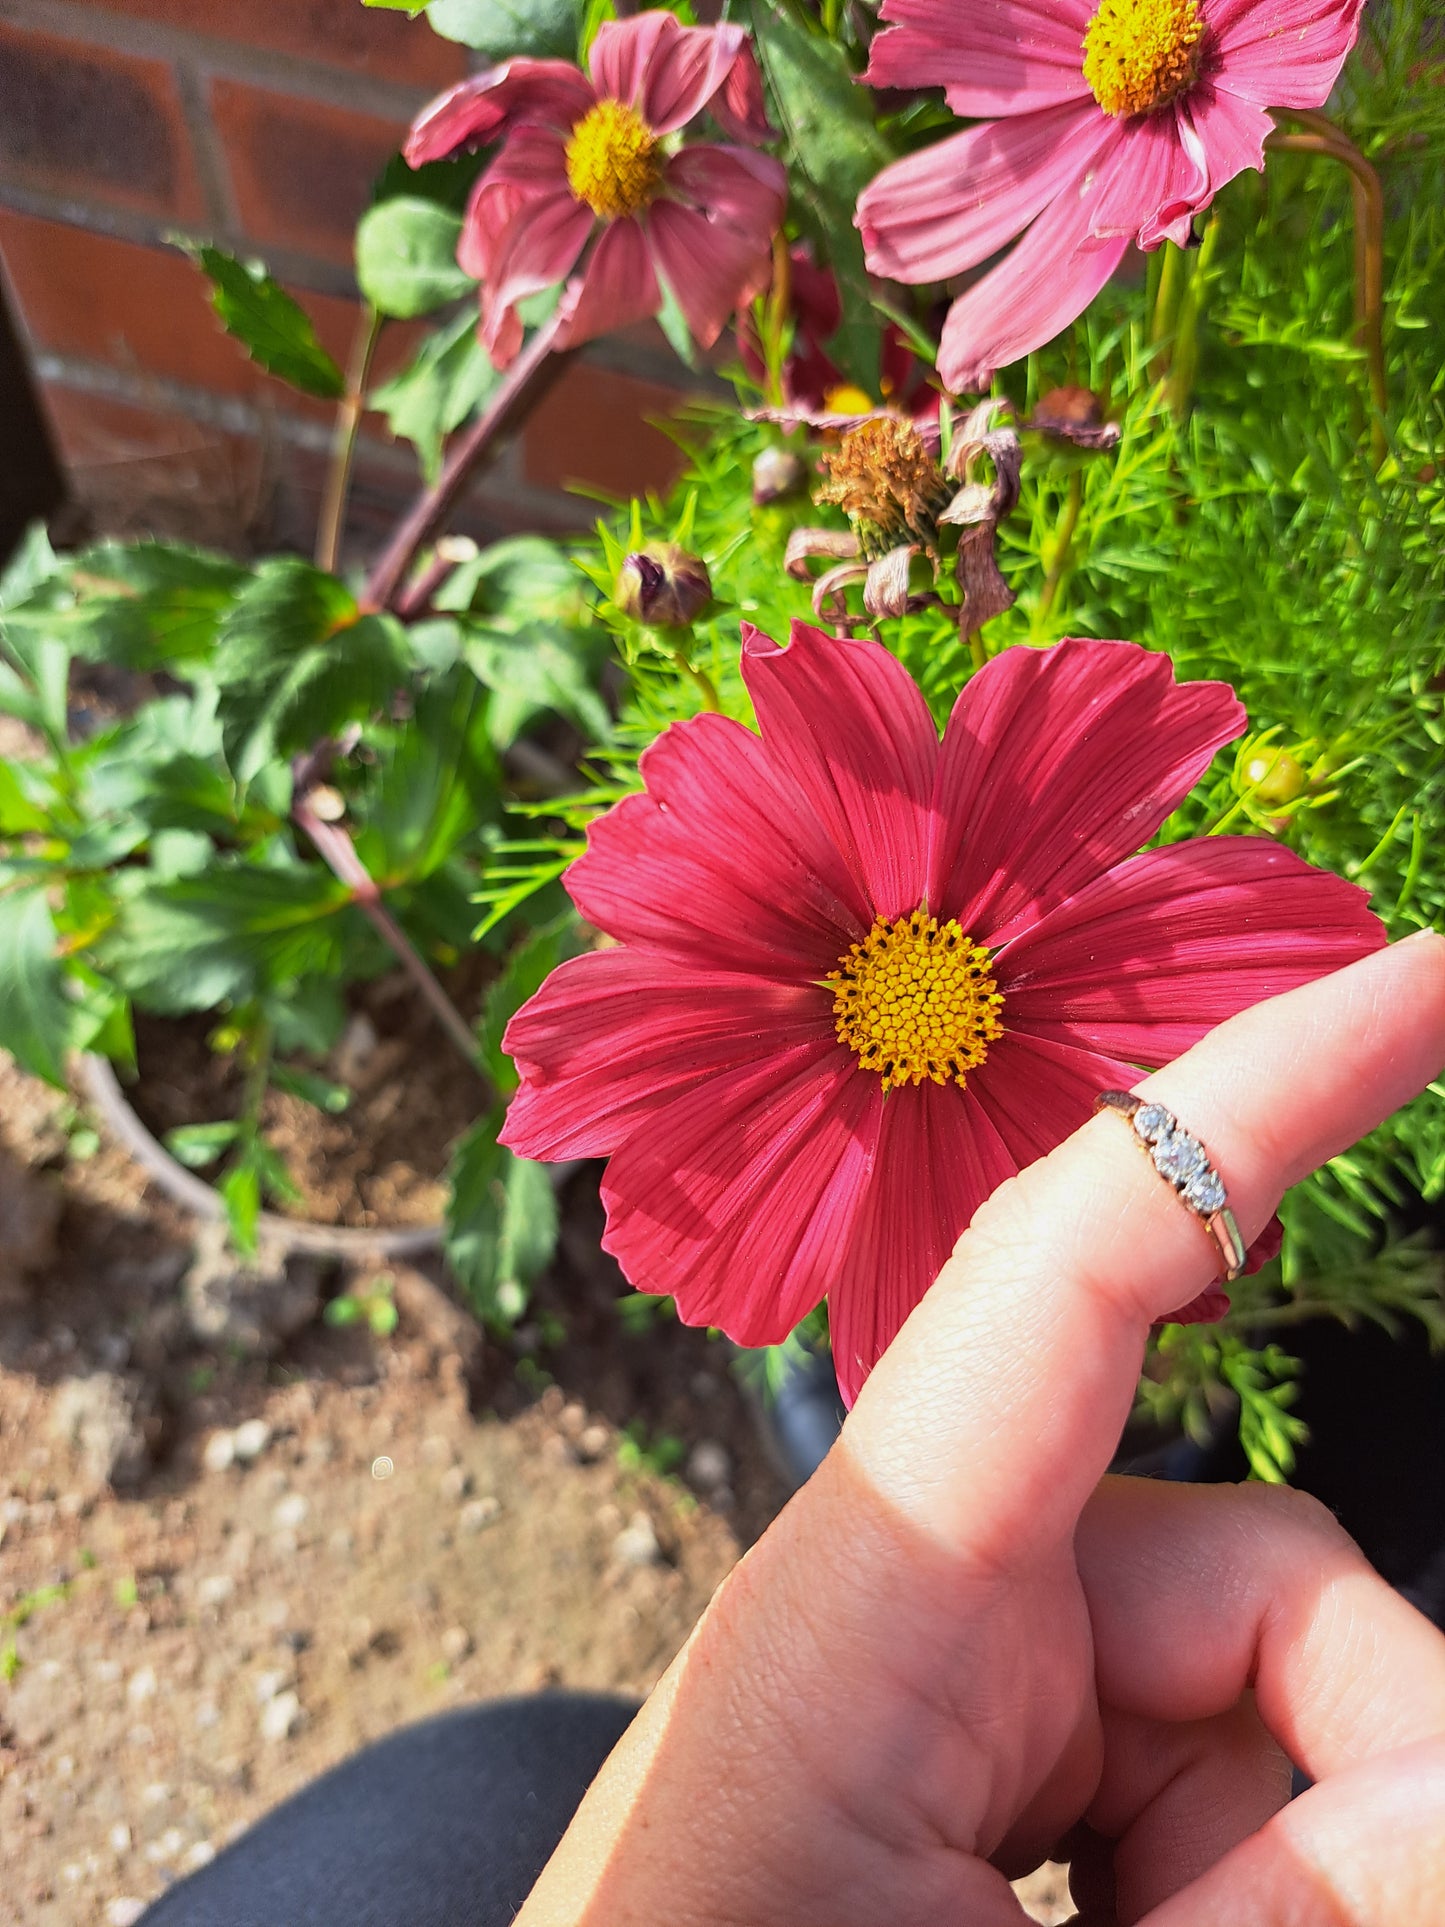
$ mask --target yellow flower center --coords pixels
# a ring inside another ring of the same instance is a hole
[[[1204,29],[1197,0],[1100,0],[1085,32],[1083,75],[1103,111],[1114,116],[1130,116],[1157,111],[1191,86],[1198,74]]]
[[[863,1067],[880,1073],[886,1091],[903,1083],[954,1082],[963,1088],[967,1072],[983,1064],[990,1043],[1001,1035],[1002,996],[989,972],[989,951],[972,940],[953,919],[940,923],[920,908],[909,916],[889,921],[879,917],[861,943],[853,945],[824,981],[833,990],[836,1036],[854,1051]]]
[[[816,500],[840,506],[854,528],[866,556],[884,553],[910,533],[931,548],[936,536],[936,515],[949,493],[947,481],[938,463],[913,424],[892,416],[875,416],[844,434],[837,446],[822,453],[820,464],[828,479],[817,491]]]
[[[565,152],[567,179],[574,196],[608,221],[634,215],[653,201],[663,181],[658,137],[635,109],[616,99],[604,98],[573,127]]]

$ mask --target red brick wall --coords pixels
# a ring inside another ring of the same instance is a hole
[[[97,522],[129,531],[151,526],[216,542],[310,545],[326,456],[330,411],[268,380],[218,328],[198,274],[166,238],[178,232],[261,257],[307,308],[324,343],[344,364],[358,313],[350,267],[352,227],[416,106],[466,72],[467,55],[406,15],[364,9],[358,0],[0,0],[0,256],[73,486]],[[621,493],[664,485],[677,470],[676,451],[645,419],[671,410],[688,379],[658,336],[597,344],[555,389],[473,492],[461,522],[482,536],[515,528],[585,526],[596,509],[563,491],[573,481]],[[357,470],[353,548],[374,543],[417,484],[410,448],[390,442],[383,419],[367,417]],[[417,330],[392,326],[383,338],[378,372],[400,364],[416,346]]]

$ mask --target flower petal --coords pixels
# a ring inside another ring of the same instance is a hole
[[[1146,842],[1204,771],[1218,748],[1243,732],[1246,713],[1227,684],[1204,682],[1174,684],[1171,659],[1125,642],[1066,639],[1048,650],[1010,647],[974,676],[958,697],[946,730],[939,764],[928,872],[929,907],[940,917],[954,916],[979,940],[1000,945]]]
[[[1209,13],[1215,49],[1214,73],[1218,86],[1261,107],[1314,108],[1325,103],[1358,31],[1364,0],[1220,0]]]
[[[970,127],[887,167],[868,185],[859,199],[856,223],[863,234],[868,267],[875,273],[909,283],[941,280],[981,263],[1019,233],[1059,194],[1082,179],[1099,151],[1117,142],[1119,130],[1091,98]]]
[[[798,982],[820,980],[868,926],[872,915],[842,860],[758,736],[738,723],[709,713],[665,730],[640,759],[646,792],[629,797],[589,827],[587,852],[567,871],[566,885],[584,916],[611,935],[708,970],[727,970]]]
[[[1175,229],[1170,238],[1183,245],[1193,213],[1208,203],[1212,192],[1202,144],[1188,118],[1176,107],[1157,114],[1133,117],[1122,126],[1118,143],[1102,167],[1091,215],[1091,231],[1096,235],[1125,235],[1133,239],[1146,224],[1152,229],[1149,245],[1157,245],[1165,226]]]
[[[1162,202],[1159,212],[1141,226],[1138,239],[1141,247],[1154,247],[1162,237],[1179,240],[1178,224],[1182,214],[1185,228],[1193,215],[1209,205],[1219,189],[1244,169],[1264,170],[1264,142],[1275,126],[1271,116],[1259,107],[1205,81],[1197,85],[1177,114],[1181,132],[1202,153],[1208,176],[1208,190],[1203,196],[1191,197],[1186,205],[1179,200]]]
[[[638,1290],[674,1294],[687,1323],[718,1326],[737,1342],[751,1347],[779,1343],[825,1295],[854,1239],[854,1226],[873,1164],[883,1103],[880,1083],[831,1040],[770,1052],[745,1068],[722,1072],[672,1097],[634,1131],[609,1163],[601,1189],[609,1221],[603,1243]]]
[[[483,339],[497,367],[506,366],[520,347],[522,331],[516,305],[527,297],[554,285],[568,274],[595,226],[592,211],[563,191],[544,200],[533,199],[508,208],[506,226],[493,244],[489,273],[482,289]],[[479,197],[473,205],[485,219],[496,203]],[[515,190],[504,185],[496,194],[514,195]]]
[[[934,1280],[982,1201],[1018,1167],[971,1091],[927,1082],[894,1089],[884,1102],[877,1152],[866,1195],[846,1246],[840,1247],[838,1276],[829,1295],[829,1324],[835,1369],[845,1404],[851,1407],[868,1374]]]
[[[521,57],[485,70],[457,84],[428,105],[413,124],[403,151],[412,168],[449,155],[464,147],[481,147],[497,137],[509,124],[524,121],[564,129],[572,127],[595,104],[596,94],[584,75],[572,64],[558,60]]]
[[[891,25],[874,39],[865,80],[874,87],[927,88],[943,86],[953,113],[968,119],[1023,113],[1090,94],[1083,76],[1082,40],[1092,8],[1086,0],[931,0],[886,0],[881,16]]]
[[[685,193],[697,204],[687,207],[672,199],[655,201],[647,215],[647,231],[656,264],[672,291],[696,341],[710,347],[739,305],[766,284],[771,270],[770,243],[785,201],[786,181],[780,162],[742,149],[695,145],[678,153],[667,165],[667,186]]]
[[[710,103],[711,114],[725,134],[732,140],[755,144],[777,139],[777,132],[768,120],[761,76],[750,44],[745,44],[735,60],[720,93]]]
[[[723,88],[748,43],[746,30],[740,26],[682,27],[675,22],[676,32],[659,41],[644,78],[641,110],[644,118],[660,135],[674,132],[703,111]]]
[[[1005,1036],[990,1046],[987,1062],[969,1074],[969,1087],[1020,1169],[1045,1156],[1093,1116],[1096,1097],[1106,1089],[1128,1089],[1140,1075],[1132,1065],[1106,1055],[1053,1042],[1013,1028],[1007,1003],[1004,1010]]]
[[[516,1060],[522,1082],[509,1107],[502,1140],[524,1157],[552,1159],[609,1155],[673,1093],[807,1043],[828,1042],[833,1034],[829,999],[814,985],[781,985],[734,973],[697,971],[650,952],[620,947],[585,954],[562,964],[512,1018],[502,1045]]]
[[[661,295],[644,232],[636,219],[617,219],[607,226],[589,257],[579,283],[564,296],[566,307],[557,338],[558,349],[572,348],[595,337],[655,315],[661,304]]]
[[[1125,236],[1098,237],[1089,233],[1097,171],[1072,190],[1060,192],[1000,263],[975,282],[950,308],[941,336],[937,369],[950,393],[986,388],[994,372],[1045,344],[1082,313],[1116,269],[1128,246]]]
[[[896,658],[878,642],[835,638],[795,620],[786,650],[748,623],[743,625],[743,676],[756,711],[769,758],[796,786],[839,854],[855,887],[849,901],[865,908],[865,927],[875,914],[890,918],[911,912],[921,902],[926,869],[930,801],[938,755],[938,736],[920,690]]]
[[[650,10],[628,18],[604,21],[594,37],[588,59],[590,77],[599,97],[611,97],[640,108],[649,69],[665,47],[684,29],[668,10]]]
[[[1368,893],[1263,837],[1213,837],[1190,840],[1138,854],[1085,885],[1005,948],[995,962],[1008,1025],[1039,1037],[1108,1052],[1150,1068],[1167,1062],[1238,1011],[1344,966],[1384,945],[1384,928],[1368,908]]]

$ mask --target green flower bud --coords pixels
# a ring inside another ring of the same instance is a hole
[[[706,563],[677,544],[660,541],[627,555],[618,574],[613,599],[623,614],[652,628],[681,629],[689,627],[710,602],[712,591]]]

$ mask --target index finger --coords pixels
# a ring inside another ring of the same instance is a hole
[[[1149,1325],[1198,1294],[1219,1272],[1219,1257],[1205,1228],[1154,1170],[1125,1122],[1104,1114],[992,1195],[864,1388],[840,1444],[881,1494],[952,1552],[1015,1568],[1028,1549],[1070,1537],[1087,1496],[1106,1469],[1130,1410]],[[1259,1235],[1285,1188],[1349,1145],[1423,1088],[1445,1066],[1445,938],[1426,932],[1234,1017],[1136,1089],[1166,1104],[1209,1148],[1246,1241]]]

